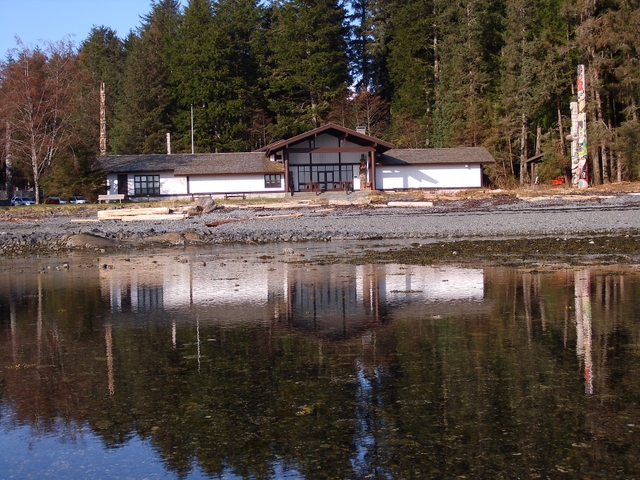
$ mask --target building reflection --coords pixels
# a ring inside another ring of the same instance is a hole
[[[250,264],[238,263],[211,268],[192,262],[159,265],[151,269],[127,269],[115,267],[101,272],[100,282],[102,295],[108,299],[112,313],[138,313],[158,311],[172,312],[187,307],[203,322],[238,323],[260,319],[272,319],[297,330],[331,338],[345,338],[364,331],[400,314],[424,315],[430,309],[432,316],[443,312],[443,307],[472,303],[478,307],[484,300],[484,274],[482,269],[446,267],[383,265],[360,265],[301,266],[294,264]]]
[[[338,457],[351,469],[353,478],[401,478],[392,458],[418,462],[433,449],[432,461],[439,457],[433,446],[445,445],[460,459],[468,455],[467,444],[482,445],[499,431],[499,450],[519,453],[522,445],[550,446],[542,440],[557,438],[559,425],[568,426],[576,439],[586,431],[612,442],[630,428],[627,414],[617,417],[624,400],[638,390],[634,347],[639,339],[635,305],[638,275],[634,270],[567,268],[547,269],[477,268],[386,265],[312,265],[231,261],[210,264],[153,258],[110,261],[112,267],[50,272],[24,278],[19,275],[0,280],[0,326],[4,405],[23,424],[43,425],[42,432],[55,431],[59,417],[72,429],[86,421],[113,446],[140,427],[140,435],[160,443],[172,459],[175,447],[192,443],[216,445],[210,451],[186,452],[184,458],[197,458],[205,465],[209,456],[226,456],[235,440],[242,457],[261,435],[274,447],[274,458],[282,459],[287,446],[282,437],[299,444],[316,439],[324,459],[324,445],[343,445]],[[580,402],[583,394],[603,396],[608,402]],[[215,437],[228,422],[229,435]],[[450,442],[454,435],[470,441]],[[211,472],[227,471],[214,465]]]

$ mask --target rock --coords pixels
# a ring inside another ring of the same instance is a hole
[[[218,208],[217,204],[212,198],[208,197],[200,197],[196,199],[195,206],[189,210],[189,214],[193,215],[196,214],[207,214]]]
[[[113,247],[117,245],[114,240],[90,234],[84,233],[72,235],[67,239],[66,244],[67,247],[83,247],[90,248],[109,247]]]
[[[203,241],[203,237],[196,233],[191,233],[193,232],[189,233],[185,233],[184,235],[184,239],[189,242],[194,243],[202,242]]]

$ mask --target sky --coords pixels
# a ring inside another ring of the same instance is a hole
[[[73,41],[77,46],[88,37],[90,31],[93,26],[106,26],[116,31],[119,38],[124,39],[132,29],[141,26],[141,17],[151,12],[151,0],[0,0],[0,59],[4,59],[8,51],[17,46],[15,36],[19,37],[24,45],[32,49],[38,46],[44,46],[48,40],[54,43],[64,39]],[[182,0],[183,6],[188,2]]]

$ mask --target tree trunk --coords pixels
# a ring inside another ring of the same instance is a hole
[[[13,184],[13,160],[11,140],[11,126],[8,120],[6,123],[6,131],[5,154],[5,185],[8,197],[10,200],[13,196],[14,187]]]
[[[520,158],[520,185],[522,186],[526,184],[528,176],[526,161],[528,157],[527,136],[528,138],[528,121],[526,116],[523,112],[522,117],[522,126],[521,124],[522,131],[521,135]]]
[[[35,196],[35,200],[36,204],[40,203],[39,179],[40,175],[40,165],[38,162],[38,158],[35,149],[32,149],[32,167],[34,186]]]
[[[615,154],[616,161],[617,177],[617,181],[622,183],[623,179],[623,171],[622,173],[623,168],[621,160],[621,157],[619,153]]]
[[[566,147],[564,131],[563,124],[561,108],[560,98],[557,98],[557,104],[558,124],[560,139],[561,153],[563,157],[567,157],[567,151]]]
[[[598,145],[590,151],[596,154],[590,155],[592,162],[592,168],[591,177],[593,185],[602,185],[601,160],[600,156],[601,150],[600,145]],[[594,81],[591,82],[591,87],[592,97],[596,105],[596,117],[598,117],[600,109],[599,100],[599,92],[597,96],[596,93],[598,92],[597,81],[598,75],[594,68],[592,69]]]

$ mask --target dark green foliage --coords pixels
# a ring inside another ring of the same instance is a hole
[[[622,124],[618,130],[617,145],[616,144],[621,163],[621,167],[629,174],[630,179],[636,180],[640,178],[640,123],[637,121],[630,121]]]
[[[178,107],[177,115],[174,119],[177,137],[183,147],[190,144],[190,112],[193,105],[195,148],[196,152],[217,151],[244,151],[252,148],[249,131],[254,116],[261,104],[259,85],[262,69],[261,64],[263,45],[261,25],[263,12],[254,0],[223,0],[210,4],[208,0],[192,0],[186,9],[171,56],[171,81]]]
[[[191,152],[191,110],[193,105],[195,152],[254,150],[280,138],[289,137],[331,121],[350,128],[363,124],[374,135],[402,147],[486,146],[497,160],[496,166],[486,169],[495,185],[507,186],[528,181],[519,164],[536,153],[536,138],[541,138],[545,159],[554,159],[544,178],[569,166],[570,101],[575,100],[576,64],[585,63],[587,71],[590,170],[593,183],[632,179],[637,161],[632,147],[640,100],[640,6],[637,0],[460,0],[282,0],[266,2],[255,0],[190,0],[183,10],[178,0],[155,0],[139,28],[122,41],[108,26],[94,27],[77,52],[87,83],[80,91],[86,107],[76,154],[60,153],[77,165],[80,151],[96,156],[98,137],[98,88],[105,81],[109,153],[131,154],[165,152],[167,132],[171,133],[173,152]]]
[[[116,117],[111,144],[114,154],[148,153],[163,153],[166,147],[166,133],[171,131],[171,126],[175,113],[175,106],[169,84],[169,71],[167,63],[170,47],[175,40],[180,21],[178,0],[162,0],[153,6],[152,13],[145,17],[137,35],[132,34],[126,41],[126,58],[122,82],[122,94],[115,108]]]
[[[326,117],[332,102],[344,94],[349,85],[348,64],[346,52],[346,38],[345,11],[339,1],[306,0],[298,1],[289,0],[271,6],[271,24],[268,37],[270,50],[269,107],[276,117],[275,136],[284,137],[296,134],[321,125]]]

